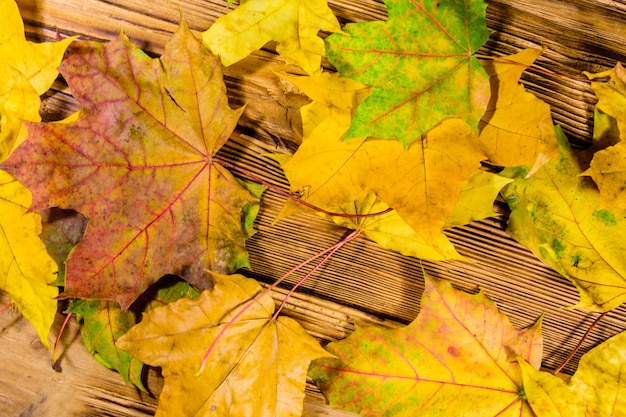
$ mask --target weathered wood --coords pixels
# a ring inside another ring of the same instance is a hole
[[[572,349],[595,317],[580,311],[563,308],[577,303],[578,295],[574,287],[505,235],[505,214],[446,232],[469,262],[423,262],[387,251],[362,238],[347,245],[291,299],[285,313],[298,319],[311,334],[323,341],[337,340],[351,333],[355,323],[393,326],[411,321],[417,314],[423,286],[422,268],[469,291],[484,290],[519,327],[530,325],[544,313],[545,367],[555,368]],[[515,52],[525,47],[544,45],[548,48],[534,67],[548,72],[526,71],[522,80],[528,88],[552,106],[555,122],[561,124],[571,139],[583,144],[591,137],[594,96],[581,71],[601,72],[626,58],[626,2],[602,0],[553,1],[549,0],[490,0],[488,10],[488,25],[494,32],[480,54],[498,56]],[[0,313],[3,382],[0,386],[0,410],[12,410],[6,415],[141,416],[153,414],[156,400],[125,386],[117,374],[105,369],[90,358],[79,340],[68,344],[61,375],[49,369],[50,353],[41,347],[29,326],[12,314]],[[277,163],[260,155],[269,152],[289,153],[297,147],[301,135],[298,109],[309,100],[293,87],[275,75],[274,71],[301,73],[295,68],[286,66],[269,47],[224,70],[231,106],[247,105],[239,127],[219,156],[251,171],[285,190],[289,187]],[[215,19],[227,11],[224,0],[161,0],[157,6],[144,0],[18,0],[30,39],[51,39],[58,33],[105,41],[114,37],[122,30],[148,53],[158,55],[177,26],[181,11],[195,32],[206,30]],[[338,241],[345,231],[318,217],[301,215],[271,224],[285,199],[270,190],[264,195],[256,235],[248,242],[253,272],[247,273],[268,285],[305,258]],[[386,18],[385,5],[375,0],[331,0],[330,4],[342,23]],[[44,99],[42,111],[46,120],[57,119],[78,108],[62,81]],[[625,328],[626,307],[622,306],[601,322],[584,345],[584,351]],[[329,409],[313,385],[308,385],[305,416],[340,416],[348,414]],[[162,382],[153,371],[147,385],[157,395]],[[276,299],[305,273],[290,277],[275,294]],[[573,372],[580,353],[565,371]],[[77,333],[74,327],[66,342]]]
[[[156,408],[156,399],[125,385],[118,374],[102,366],[93,359],[82,343],[76,322],[72,321],[63,336],[61,347],[63,372],[57,372],[52,369],[50,352],[43,346],[30,324],[15,311],[5,311],[0,316],[0,366],[2,370],[0,388],[0,415],[10,417],[63,416],[93,416],[142,417],[153,415]],[[156,378],[156,371],[150,369],[148,383],[152,390],[160,389],[162,379]],[[64,317],[58,315],[52,332],[57,333]],[[4,304],[9,301],[5,294],[1,294],[0,301]]]

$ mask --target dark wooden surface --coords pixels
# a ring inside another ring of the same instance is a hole
[[[488,2],[488,27],[494,32],[480,54],[500,56],[531,46],[545,45],[548,49],[534,67],[540,71],[526,71],[522,80],[528,88],[552,106],[554,121],[562,126],[572,141],[581,144],[590,141],[595,98],[581,71],[598,72],[612,67],[618,61],[626,62],[626,1],[493,0]],[[498,216],[446,232],[461,253],[473,262],[423,263],[425,270],[471,292],[483,288],[518,327],[528,326],[544,314],[544,367],[555,368],[576,344],[596,316],[566,307],[576,303],[579,295],[573,286],[504,234],[506,216]],[[102,367],[87,355],[74,326],[64,339],[63,373],[57,373],[50,368],[50,353],[43,348],[28,324],[14,312],[0,312],[0,365],[3,369],[0,387],[0,416],[152,416],[162,381],[155,369],[148,372],[148,385],[155,396],[146,396],[125,385],[117,374]],[[383,250],[361,238],[340,251],[330,262],[302,286],[301,294],[291,300],[285,313],[299,319],[310,333],[324,342],[348,336],[356,324],[376,323],[391,326],[409,322],[417,315],[423,284],[420,261]],[[106,41],[116,36],[121,29],[149,53],[158,54],[176,28],[181,10],[194,31],[202,31],[227,10],[223,0],[163,0],[157,3],[138,0],[18,0],[30,40],[54,39],[55,32]],[[265,152],[291,152],[300,141],[299,108],[309,100],[292,89],[287,91],[272,70],[299,72],[281,62],[270,45],[250,58],[224,70],[232,106],[248,104],[236,132],[220,156],[259,175],[286,190],[288,185],[276,163],[260,155]],[[302,260],[339,240],[344,231],[317,217],[303,215],[271,224],[284,199],[271,191],[264,195],[256,233],[249,243],[253,272],[249,274],[269,284]],[[386,18],[385,4],[371,0],[330,0],[330,4],[342,23]],[[43,113],[47,120],[57,119],[79,108],[60,81],[44,100]],[[583,352],[612,335],[626,329],[626,307],[610,312],[583,345]],[[338,416],[350,415],[326,408],[322,395],[309,383],[305,409],[305,416]],[[570,373],[574,370],[580,353],[565,370]],[[285,283],[284,289],[301,277],[297,274]],[[279,301],[283,288],[274,295]]]

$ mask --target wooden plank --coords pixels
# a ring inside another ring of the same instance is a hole
[[[285,312],[301,321],[307,330],[322,341],[337,340],[351,333],[355,323],[393,326],[411,321],[417,314],[423,286],[422,268],[469,291],[483,289],[518,326],[528,326],[544,313],[544,333],[546,342],[544,367],[556,368],[595,318],[583,312],[563,309],[577,301],[577,292],[569,282],[552,271],[504,234],[505,214],[446,232],[469,262],[423,262],[383,250],[363,238],[346,245],[316,276],[306,281]],[[626,59],[626,2],[603,0],[552,1],[546,0],[490,0],[488,10],[488,25],[494,32],[480,54],[501,56],[526,47],[544,45],[548,48],[535,67],[545,72],[527,71],[522,78],[526,87],[552,106],[555,121],[562,125],[572,140],[582,143],[589,141],[595,98],[581,71],[602,71]],[[0,361],[6,372],[0,389],[0,408],[16,415],[112,415],[153,415],[156,400],[124,385],[118,375],[105,369],[91,359],[79,341],[72,341],[77,329],[68,334],[62,374],[53,373],[49,365],[50,354],[39,345],[29,325],[12,314],[0,313],[1,326],[0,349],[7,353]],[[309,99],[280,79],[272,71],[301,72],[284,64],[270,46],[224,71],[232,106],[247,105],[239,127],[219,156],[249,170],[285,190],[289,187],[277,164],[261,155],[270,152],[292,153],[301,139],[299,109]],[[157,7],[143,0],[18,0],[30,39],[53,39],[57,30],[64,35],[78,35],[85,39],[109,40],[123,30],[134,42],[153,55],[161,53],[182,12],[194,31],[202,31],[227,10],[223,0],[162,0]],[[268,285],[296,264],[340,239],[345,231],[320,218],[302,215],[271,224],[285,199],[272,191],[264,195],[256,233],[249,244],[253,272],[247,273]],[[342,22],[386,19],[385,5],[375,0],[334,0],[329,3]],[[44,102],[42,110],[45,120],[56,120],[79,108],[60,81]],[[583,351],[625,328],[626,306],[610,313],[585,344]],[[328,409],[318,391],[309,384],[305,416],[339,416],[348,414]],[[156,397],[163,381],[153,371],[148,382]],[[275,294],[276,300],[306,272],[292,276]],[[566,370],[572,373],[580,353]]]
[[[95,362],[82,343],[76,322],[72,321],[63,336],[62,349],[62,373],[52,370],[50,354],[40,341],[30,324],[14,311],[5,311],[0,316],[0,352],[0,366],[2,370],[2,382],[0,386],[0,415],[13,417],[60,416],[99,416],[140,417],[153,415],[156,408],[156,399],[125,385],[117,373],[107,369]],[[148,383],[153,390],[160,389],[162,380],[156,377],[155,369],[149,371]],[[53,328],[53,333],[57,333],[63,319],[59,314]],[[5,293],[0,299],[3,304],[9,301]]]

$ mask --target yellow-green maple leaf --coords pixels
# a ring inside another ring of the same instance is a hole
[[[341,28],[334,14],[328,6],[326,0],[244,0],[235,10],[220,18],[206,31],[202,33],[203,44],[215,54],[220,56],[224,65],[228,66],[244,58],[270,41],[277,41],[277,51],[288,63],[298,65],[309,73],[317,72],[320,68],[321,57],[325,55],[324,41],[318,37],[318,31],[340,32]]]
[[[582,357],[576,372],[567,383],[558,377],[546,372],[539,371],[524,361],[520,360],[524,384],[524,391],[535,415],[542,417],[626,417],[626,332],[622,332],[604,342],[587,353]]]
[[[49,348],[48,336],[57,308],[55,297],[59,294],[57,288],[47,285],[56,279],[57,265],[48,254],[44,245],[38,236],[41,231],[41,219],[38,213],[28,211],[32,198],[30,192],[6,172],[0,171],[0,289],[9,293],[11,300],[18,308],[24,317],[32,323],[44,345]]]
[[[334,408],[360,413],[362,417],[411,417],[416,416],[529,417],[533,416],[523,394],[521,369],[515,361],[517,355],[525,358],[536,367],[540,366],[543,346],[539,322],[527,330],[517,330],[484,293],[469,295],[453,288],[450,282],[431,279],[425,274],[426,284],[419,315],[412,323],[403,328],[385,329],[374,327],[359,328],[346,339],[328,344],[327,349],[337,357],[315,360],[311,366],[309,373]]]
[[[493,164],[504,166],[514,166],[525,165],[533,167],[530,172],[536,171],[541,165],[559,154],[558,148],[549,106],[524,88],[519,82],[522,73],[526,67],[531,65],[541,53],[541,49],[527,49],[519,53],[505,57],[501,60],[489,60],[482,64],[490,77],[491,97],[486,111],[479,124],[480,133],[479,138],[484,147],[487,155]]]
[[[575,307],[596,311],[607,311],[617,307],[626,300],[626,261],[624,257],[626,242],[623,237],[626,232],[626,223],[623,212],[602,209],[598,190],[590,179],[580,175],[578,155],[570,146],[564,134],[558,128],[557,136],[561,150],[561,156],[543,165],[541,169],[529,178],[526,175],[530,167],[517,170],[517,178],[502,191],[511,210],[507,232],[519,242],[531,250],[551,267],[571,281],[578,288],[581,299]]]
[[[489,97],[489,88],[487,75],[474,54],[485,42],[489,35],[485,20],[486,6],[484,0],[440,0],[436,1],[394,0],[383,0],[388,9],[388,19],[381,21],[350,23],[344,26],[345,34],[333,34],[326,38],[327,57],[343,77],[350,78],[374,87],[372,94],[360,105],[352,124],[344,136],[345,140],[369,137],[396,139],[406,146],[421,139],[422,135],[446,118],[455,117],[462,119],[476,132],[478,122],[485,110]]]
[[[212,273],[215,285],[213,290],[203,292],[198,299],[182,299],[146,313],[143,320],[117,341],[117,346],[148,364],[162,367],[165,385],[159,399],[157,416],[212,416],[298,417],[302,414],[306,375],[309,363],[314,359],[330,355],[293,320],[282,316],[273,322],[274,302],[269,294],[263,294],[220,336],[221,331],[249,301],[263,290],[257,282],[239,275],[226,276]],[[220,337],[209,356],[205,371],[197,374],[204,355],[216,337]]]
[[[22,120],[39,121],[40,95],[47,91],[58,75],[57,69],[63,57],[64,51],[73,39],[69,38],[58,42],[34,43],[27,41],[24,34],[24,29],[17,5],[14,0],[0,0],[0,14],[3,24],[0,30],[0,162],[5,159],[12,150],[24,140],[27,134],[26,130],[22,125]]]
[[[127,384],[133,384],[142,391],[147,392],[142,380],[143,364],[126,352],[115,347],[115,341],[124,334],[137,323],[135,312],[128,310],[122,310],[118,303],[104,300],[91,300],[73,299],[66,312],[74,313],[81,326],[81,332],[84,345],[92,356],[101,364],[110,369],[116,370]]]

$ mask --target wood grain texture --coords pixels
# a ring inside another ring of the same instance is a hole
[[[301,321],[308,331],[323,342],[347,337],[357,323],[396,326],[410,321],[417,315],[423,287],[422,269],[472,292],[482,288],[519,327],[529,326],[544,313],[543,326],[546,341],[544,367],[555,368],[576,344],[596,316],[564,308],[577,302],[578,296],[573,286],[504,234],[506,214],[446,232],[469,262],[425,263],[387,251],[364,239],[353,241],[336,254],[321,271],[305,283],[289,303],[285,313]],[[548,48],[533,68],[522,75],[525,86],[551,105],[555,122],[562,125],[572,141],[582,144],[590,141],[595,98],[581,71],[598,72],[612,67],[617,61],[626,61],[626,1],[595,0],[559,1],[547,0],[489,0],[487,18],[492,35],[480,54],[497,56],[506,55],[526,47],[543,45]],[[106,370],[89,357],[80,341],[72,341],[77,329],[68,334],[61,375],[49,369],[50,353],[40,346],[28,324],[14,314],[3,312],[0,316],[3,331],[0,337],[2,380],[0,387],[0,416],[145,416],[154,414],[156,399],[126,387],[116,373]],[[224,70],[231,106],[247,105],[238,128],[219,156],[258,175],[285,190],[289,187],[277,164],[261,155],[266,152],[293,152],[301,138],[299,108],[309,100],[273,72],[301,73],[297,68],[287,66],[275,55],[272,44],[243,61]],[[181,11],[195,32],[202,31],[227,10],[223,0],[161,0],[156,4],[143,0],[17,0],[26,24],[27,36],[33,40],[53,39],[56,33],[105,41],[114,37],[122,30],[149,54],[158,55],[177,26]],[[253,270],[247,274],[269,285],[297,263],[339,240],[345,231],[318,217],[301,215],[271,224],[285,199],[274,192],[264,194],[256,235],[248,242]],[[342,23],[387,18],[384,3],[372,0],[331,0],[329,4]],[[65,85],[60,81],[46,96],[41,110],[45,120],[57,120],[79,108]],[[611,312],[593,331],[581,353],[625,328],[626,306]],[[329,409],[317,389],[308,384],[305,416],[346,416],[351,414]],[[148,385],[156,397],[162,383],[154,369],[149,375]],[[292,276],[275,294],[277,301],[305,272]],[[580,352],[565,370],[570,373],[574,371]]]

